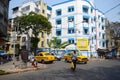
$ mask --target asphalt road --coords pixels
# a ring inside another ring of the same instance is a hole
[[[75,72],[71,71],[70,68],[70,63],[66,63],[63,61],[56,61],[52,64],[45,64],[47,65],[47,69],[34,71],[23,72],[19,73],[12,74],[1,76],[0,75],[0,80],[120,80],[120,59],[116,59],[118,60],[101,60],[89,61],[88,64],[77,64],[77,68]]]

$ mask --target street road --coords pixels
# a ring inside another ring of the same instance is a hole
[[[23,72],[19,73],[12,74],[1,76],[0,75],[0,80],[120,80],[120,59],[116,59],[118,60],[99,60],[89,61],[88,64],[77,64],[77,68],[75,72],[72,72],[70,69],[70,63],[66,63],[63,61],[56,61],[52,64],[45,64],[47,65],[47,69],[34,71]]]

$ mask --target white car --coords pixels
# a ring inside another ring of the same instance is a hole
[[[34,60],[34,54],[33,56],[32,54],[28,56],[28,60],[31,61],[32,61],[33,58]]]
[[[7,54],[4,50],[0,50],[0,55],[2,56]]]
[[[50,53],[55,56],[56,60],[60,61],[63,57],[65,53],[65,50],[52,50]]]
[[[60,54],[54,54],[54,55],[56,59],[56,60],[60,61],[62,58]]]

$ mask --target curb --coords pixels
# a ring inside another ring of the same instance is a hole
[[[89,61],[99,61],[104,60],[106,59],[89,59]]]
[[[15,73],[18,73],[30,71],[41,70],[46,69],[48,67],[45,65],[40,65],[42,66],[34,67],[28,67],[24,69],[15,68],[13,69],[6,69],[8,70],[2,69],[3,70],[9,74],[4,74],[7,75]],[[1,75],[0,74],[0,76],[1,76]]]

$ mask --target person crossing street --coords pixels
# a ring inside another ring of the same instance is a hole
[[[74,67],[73,66],[72,70],[75,71],[76,67],[77,56],[76,51],[74,51],[71,58],[72,58],[72,63],[73,61]]]

